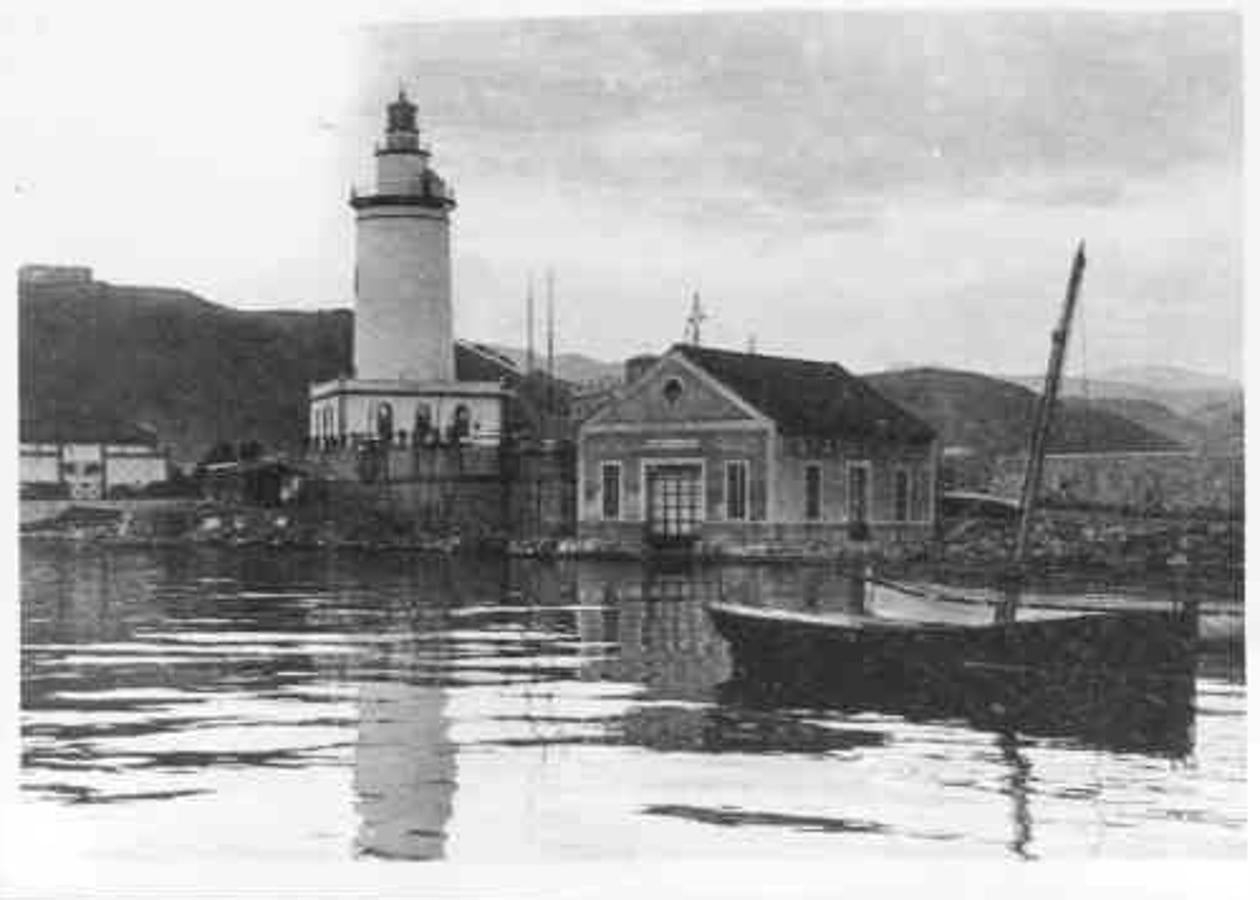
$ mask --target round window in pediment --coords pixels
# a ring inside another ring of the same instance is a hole
[[[664,384],[662,390],[662,394],[667,403],[671,405],[675,404],[681,396],[683,392],[683,386],[681,381],[677,378],[669,378]]]

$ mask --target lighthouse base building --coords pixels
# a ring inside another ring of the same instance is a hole
[[[456,382],[430,383],[399,380],[340,378],[310,387],[310,437],[313,448],[325,452],[344,449],[408,450],[457,446],[498,447],[502,438],[505,390],[499,382]]]

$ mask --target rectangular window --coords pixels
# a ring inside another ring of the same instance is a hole
[[[866,461],[848,463],[848,518],[851,523],[866,523],[870,507],[870,463]]]
[[[621,464],[614,462],[606,462],[601,465],[601,494],[602,518],[606,520],[615,520],[620,518],[621,492]]]
[[[726,463],[725,495],[726,499],[726,520],[741,521],[748,519],[748,465],[744,460]]]
[[[818,464],[807,464],[805,468],[805,517],[807,521],[816,521],[820,519],[822,514],[822,467]]]
[[[915,521],[922,522],[928,520],[928,469],[921,465],[916,465],[911,471],[911,518]]]
[[[909,472],[903,468],[895,470],[894,479],[894,519],[899,522],[909,521],[910,516],[910,492],[911,488]]]

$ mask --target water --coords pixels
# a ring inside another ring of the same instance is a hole
[[[845,579],[823,570],[728,568],[692,576],[648,573],[634,565],[583,562],[560,564],[251,551],[125,550],[31,543],[22,551],[22,789],[15,852],[92,861],[280,861],[385,858],[502,862],[689,858],[1002,857],[1017,858],[1242,857],[1245,853],[1245,692],[1240,665],[1226,654],[1204,658],[1181,720],[1138,738],[1087,731],[1016,733],[922,710],[888,708],[806,709],[757,704],[730,688],[727,650],[707,622],[701,603],[718,592],[775,604],[820,607],[844,600]]]

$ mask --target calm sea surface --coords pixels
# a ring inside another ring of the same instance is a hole
[[[701,605],[718,594],[780,605],[824,608],[843,599],[850,581],[821,568],[722,568],[689,575],[646,572],[640,565],[423,559],[402,555],[332,555],[258,551],[126,550],[30,543],[22,547],[22,801],[15,849],[106,861],[197,861],[385,858],[547,862],[678,857],[968,856],[998,858],[1242,857],[1245,852],[1245,692],[1240,663],[1224,650],[1200,658],[1197,679],[1156,726],[1136,735],[1070,724],[1014,730],[951,714],[876,702],[831,709],[788,708],[754,701],[732,688],[725,645],[709,626]],[[1103,591],[1095,600],[1158,596],[1150,586]],[[1231,598],[1201,598],[1228,609]]]

